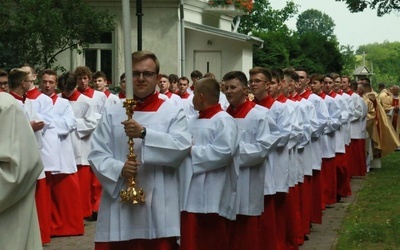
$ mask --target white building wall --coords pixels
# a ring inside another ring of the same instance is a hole
[[[170,74],[172,73],[189,76],[190,72],[194,70],[194,51],[220,51],[222,56],[222,68],[219,77],[231,70],[242,70],[247,74],[252,65],[252,43],[225,37],[218,35],[214,35],[186,28],[185,31],[185,58],[183,58],[185,72],[180,73],[180,39],[179,0],[159,0],[155,1],[148,0],[143,1],[142,32],[143,37],[142,44],[142,49],[154,52],[160,60],[161,73]],[[114,55],[114,76],[113,83],[119,83],[119,77],[124,71],[124,59],[122,21],[122,10],[121,1],[88,0],[89,3],[97,8],[108,10],[110,14],[115,15],[116,26],[113,33],[114,41],[113,45]],[[184,19],[189,22],[206,25],[222,29],[229,32],[231,23],[233,17],[225,16],[221,16],[216,12],[206,10],[207,0],[184,0]],[[59,63],[68,70],[74,70],[77,66],[85,64],[83,54],[79,54],[75,51],[69,51],[61,54],[57,57]],[[135,1],[131,1],[131,37],[132,51],[137,51],[137,21],[135,5]]]
[[[252,44],[241,41],[226,38],[219,36],[204,33],[190,29],[186,29],[186,60],[187,64],[185,76],[189,77],[191,72],[196,69],[193,68],[194,62],[194,55],[195,51],[220,51],[222,55],[222,63],[221,72],[213,72],[219,80],[226,73],[233,70],[238,70],[243,71],[247,76],[249,68],[252,68]],[[208,72],[202,72],[203,74]]]

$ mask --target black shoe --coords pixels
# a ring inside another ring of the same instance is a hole
[[[308,241],[309,239],[310,238],[306,235],[304,235],[304,241]]]
[[[90,221],[97,221],[98,213],[97,211],[93,211],[91,216],[89,218]]]

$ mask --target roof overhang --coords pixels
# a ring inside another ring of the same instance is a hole
[[[186,28],[206,33],[219,36],[228,38],[244,42],[250,42],[254,45],[260,48],[262,48],[264,43],[264,41],[260,38],[233,32],[228,31],[220,29],[210,26],[198,24],[186,21],[185,22],[185,28]]]

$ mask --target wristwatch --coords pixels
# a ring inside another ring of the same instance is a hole
[[[140,138],[143,139],[145,138],[146,134],[146,129],[144,126],[141,132]]]

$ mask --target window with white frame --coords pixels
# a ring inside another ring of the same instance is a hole
[[[84,64],[91,69],[93,73],[97,71],[102,71],[106,74],[109,86],[113,84],[119,84],[117,83],[113,83],[114,75],[114,63],[115,65],[114,58],[113,33],[109,32],[101,35],[99,43],[91,44],[88,48],[84,49],[83,55],[84,57]]]

